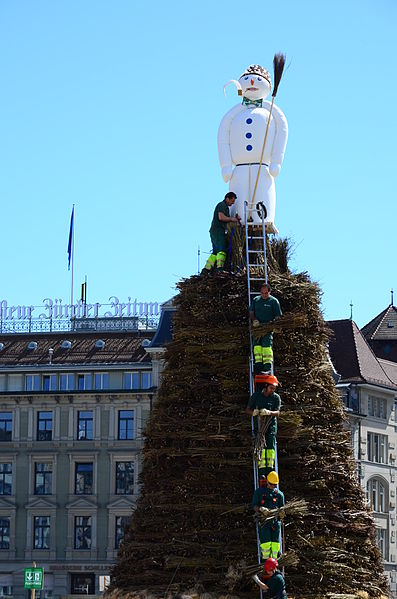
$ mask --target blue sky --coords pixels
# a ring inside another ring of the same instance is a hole
[[[216,145],[217,129],[223,114],[239,100],[231,86],[223,96],[223,85],[253,62],[271,69],[274,52],[285,51],[289,67],[282,78],[276,102],[287,116],[290,132],[284,163],[277,182],[276,222],[281,235],[291,238],[293,250],[292,268],[307,271],[323,288],[323,312],[328,319],[349,318],[352,299],[354,320],[361,326],[389,304],[391,287],[397,290],[395,174],[396,170],[397,104],[395,61],[397,42],[397,6],[394,0],[296,1],[246,3],[233,1],[169,2],[104,1],[4,0],[0,3],[0,121],[1,275],[0,298],[12,304],[41,304],[44,297],[69,299],[70,287],[66,250],[72,203],[76,204],[75,251],[75,294],[88,275],[88,301],[106,302],[109,296],[162,301],[174,295],[176,281],[197,272],[197,247],[202,248],[201,267],[210,248],[208,231],[213,209],[228,189],[221,178]]]

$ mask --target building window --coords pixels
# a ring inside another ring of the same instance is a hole
[[[35,463],[35,472],[34,495],[52,495],[52,463]]]
[[[12,495],[12,463],[0,463],[0,495]]]
[[[25,387],[26,391],[40,391],[40,375],[26,375],[25,380]]]
[[[134,410],[119,410],[118,429],[118,440],[132,440],[134,437]]]
[[[78,411],[78,440],[93,440],[93,411]]]
[[[34,549],[50,549],[50,516],[35,516],[34,519]]]
[[[75,494],[80,494],[89,495],[93,493],[93,463],[75,463]]]
[[[388,492],[387,488],[380,480],[376,478],[371,478],[367,483],[367,499],[370,504],[371,508],[374,512],[386,512],[388,503]]]
[[[124,539],[126,527],[127,527],[130,519],[128,516],[116,516],[115,521],[115,549],[119,549],[118,548],[120,544]]]
[[[127,372],[125,373],[124,374],[124,388],[127,389],[140,389],[140,376],[139,372]]]
[[[71,573],[71,594],[84,595],[95,595],[95,574],[83,573]]]
[[[373,462],[382,463],[387,463],[387,437],[388,436],[374,433],[367,433],[368,456],[368,460]]]
[[[143,372],[141,378],[142,378],[141,387],[143,389],[148,389],[152,387],[152,373],[150,372]]]
[[[91,516],[86,517],[84,516],[75,517],[75,542],[74,549],[91,549]]]
[[[1,597],[5,599],[12,599],[13,597],[13,586],[11,585],[5,585],[0,583],[0,597]]]
[[[8,518],[0,518],[0,549],[9,549],[10,547],[10,519]]]
[[[42,390],[45,391],[53,391],[57,390],[57,375],[43,375],[42,380]]]
[[[124,389],[147,389],[152,387],[152,372],[125,372],[124,375]]]
[[[386,399],[384,399],[372,396],[368,396],[368,415],[371,416],[382,419],[386,419],[387,415],[387,403]]]
[[[77,377],[77,387],[78,391],[91,390],[92,386],[92,377],[90,373],[86,374],[78,374]]]
[[[133,460],[128,462],[116,462],[116,494],[127,494],[129,495],[134,493],[134,464]]]
[[[74,390],[75,388],[75,383],[74,374],[70,373],[65,373],[67,374],[61,374],[60,377],[60,390],[65,391]]]
[[[376,542],[381,553],[383,560],[387,560],[388,556],[387,543],[387,533],[386,529],[384,529],[376,528],[375,532],[375,536]]]
[[[96,373],[95,376],[95,389],[97,390],[101,390],[108,389],[109,387],[109,374],[105,372],[106,373]]]
[[[52,412],[42,411],[44,412],[38,412],[37,421],[37,441],[48,441],[52,440]]]
[[[12,412],[0,412],[0,441],[12,441]]]

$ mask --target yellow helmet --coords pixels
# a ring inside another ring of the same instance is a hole
[[[267,475],[267,480],[270,484],[274,484],[275,485],[279,483],[279,477],[277,473],[278,472],[272,471]]]

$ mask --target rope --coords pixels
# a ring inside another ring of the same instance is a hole
[[[229,241],[229,246],[227,252],[228,256],[230,259],[230,272],[234,271],[233,270],[233,266],[231,257],[232,255],[231,251],[232,247],[232,241],[235,229],[234,230],[234,226],[231,230]]]

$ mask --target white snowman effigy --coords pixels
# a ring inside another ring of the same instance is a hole
[[[270,73],[260,65],[250,65],[240,77],[238,81],[230,80],[225,86],[233,82],[244,99],[238,104],[228,111],[221,121],[218,132],[218,150],[222,176],[225,182],[229,182],[229,190],[236,193],[237,199],[231,210],[231,216],[239,215],[244,223],[244,214],[248,215],[246,220],[253,225],[260,225],[262,221],[260,208],[264,206],[266,229],[269,233],[278,233],[275,223],[275,210],[276,198],[274,181],[281,169],[288,137],[288,125],[284,114],[274,103],[285,60],[285,56],[277,54],[274,58],[275,80],[272,103],[264,100],[272,90]],[[247,206],[245,211],[245,201]]]

